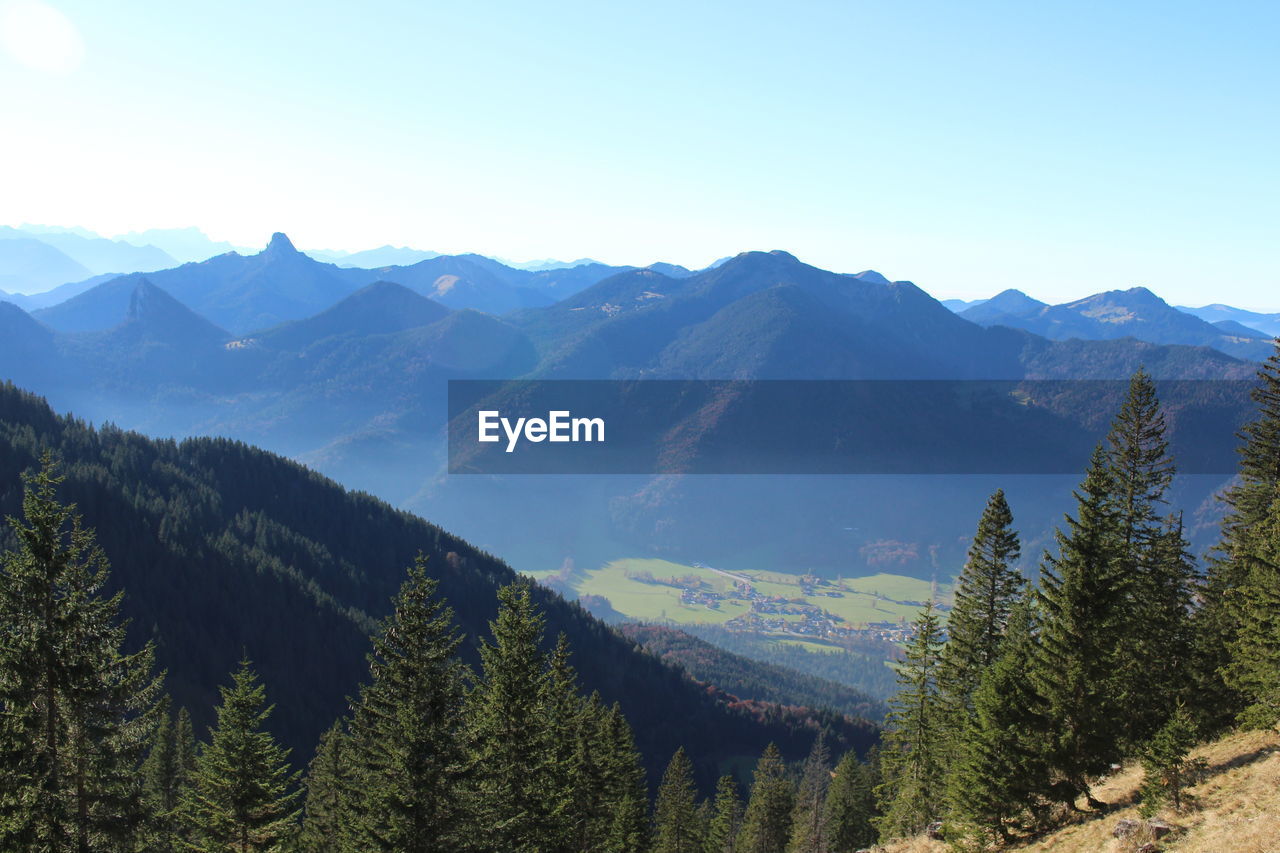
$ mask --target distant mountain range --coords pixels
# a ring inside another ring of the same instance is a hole
[[[15,293],[34,292],[90,276],[89,270],[51,245],[37,239],[10,235],[0,240],[0,288]]]
[[[205,260],[237,249],[232,244],[220,241],[213,241],[199,229],[194,227],[181,228],[151,229],[139,232],[135,231],[120,236],[118,240],[137,246],[153,246],[163,250],[179,263],[185,263]],[[139,268],[125,271],[149,271]]]
[[[961,311],[959,316],[984,326],[1005,326],[1024,329],[1054,340],[1082,339],[1089,340],[1107,340],[1130,337],[1155,343],[1210,347],[1233,356],[1254,361],[1264,360],[1273,350],[1269,335],[1239,324],[1220,326],[1170,306],[1147,288],[1137,287],[1126,290],[1109,291],[1059,305],[1048,305],[1013,289],[1002,292],[984,303]]]
[[[316,314],[373,281],[395,281],[450,308],[468,308],[496,315],[527,307],[546,306],[624,268],[592,264],[534,272],[510,268],[481,255],[436,256],[409,265],[363,269],[318,261],[297,250],[285,234],[276,233],[262,252],[248,256],[230,252],[201,261],[145,274],[146,279],[233,334],[244,334]],[[137,272],[103,283],[101,279],[60,287],[46,295],[29,297],[20,302],[35,311],[42,322],[63,332],[105,330],[123,320],[133,287],[145,276]]]
[[[1255,367],[1207,346],[1154,344],[1129,338],[1053,340],[1023,329],[975,323],[950,311],[910,282],[892,282],[872,271],[846,276],[812,267],[783,252],[748,252],[699,273],[671,267],[635,269],[589,265],[530,272],[475,255],[445,256],[374,270],[343,268],[309,258],[278,234],[263,252],[247,256],[232,253],[166,270],[116,277],[31,315],[9,305],[0,315],[0,374],[49,397],[57,407],[161,435],[220,434],[242,439],[296,457],[345,482],[430,515],[531,568],[663,549],[696,560],[731,550],[728,559],[785,560],[788,566],[874,568],[891,552],[894,571],[924,573],[959,553],[988,483],[976,477],[942,507],[906,518],[890,501],[872,498],[870,481],[824,480],[788,497],[767,482],[599,477],[588,482],[441,477],[447,380],[532,377],[567,379],[971,379],[1124,378],[1141,364],[1161,378],[1249,378]],[[1048,486],[1027,493],[1028,511],[1051,527],[1062,507]],[[772,553],[751,539],[771,519],[786,519]],[[917,485],[897,485],[900,501],[938,500],[952,485],[921,498]],[[724,410],[725,423],[762,414],[742,399]],[[911,422],[888,420],[859,430],[912,430]],[[501,317],[474,307],[517,308]]]
[[[966,300],[953,298],[940,300],[943,305],[954,312],[958,313],[966,309],[974,307],[982,304],[988,300],[982,299]]]
[[[333,263],[341,267],[377,268],[396,265],[405,266],[438,257],[440,253],[403,247],[386,246],[355,252],[336,250],[306,250],[306,254],[318,260]]]
[[[1235,329],[1242,326],[1262,332],[1273,337],[1280,337],[1280,313],[1268,314],[1244,310],[1221,304],[1211,304],[1197,308],[1180,306],[1179,310],[1189,313],[1225,329]]]
[[[676,280],[647,268],[614,275],[548,308],[517,313],[510,318],[538,345],[542,358],[537,375],[549,378],[703,378],[709,379],[1008,378],[1088,377],[1123,370],[1112,356],[1127,352],[1134,370],[1140,362],[1171,375],[1219,375],[1231,359],[1174,348],[1154,348],[1135,341],[1092,348],[1109,354],[1104,363],[1047,339],[1004,328],[985,328],[953,313],[909,281],[890,282],[872,271],[847,276],[805,265],[786,252],[747,252],[713,269]]]
[[[26,294],[35,293],[69,282],[77,281],[99,274],[157,270],[176,265],[174,258],[152,245],[138,245],[91,236],[81,232],[34,227],[15,228],[0,225],[0,289]]]
[[[204,261],[146,274],[147,279],[214,323],[237,333],[274,325],[282,321],[304,317],[330,307],[361,284],[333,265],[316,262],[296,251],[285,235],[277,234],[262,253],[246,257],[233,252],[216,256]],[[121,321],[134,286],[144,275],[136,272],[91,289],[67,301],[36,312],[41,321],[61,331],[102,330]]]

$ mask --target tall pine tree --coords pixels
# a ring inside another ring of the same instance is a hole
[[[734,853],[737,848],[735,844],[742,818],[742,805],[739,795],[737,782],[732,775],[723,775],[718,780],[712,812],[708,825],[704,848],[705,853]]]
[[[777,853],[784,850],[791,833],[791,816],[794,806],[795,791],[780,753],[775,745],[770,743],[764,751],[755,768],[753,783],[736,847],[738,853]]]
[[[1021,553],[1018,534],[1012,529],[1013,517],[1003,491],[998,489],[990,498],[982,514],[964,566],[956,583],[955,602],[948,619],[948,639],[941,653],[938,675],[943,763],[950,774],[965,746],[973,714],[973,696],[983,675],[993,666],[1000,652],[1011,608],[1027,584],[1016,566]]]
[[[698,812],[692,765],[683,749],[679,748],[674,754],[667,767],[657,793],[655,808],[654,853],[702,853],[704,841],[704,830]]]
[[[648,794],[641,757],[635,746],[633,734],[619,706],[615,703],[609,710],[602,727],[599,743],[602,756],[602,789],[605,793],[609,823],[607,839],[603,849],[609,853],[641,853],[648,848],[649,837],[648,814]]]
[[[145,817],[139,768],[159,715],[160,679],[153,672],[153,651],[150,645],[135,653],[124,653],[125,627],[117,617],[122,593],[107,597],[108,564],[91,531],[83,527],[74,507],[57,501],[57,489],[62,480],[50,453],[43,454],[40,472],[24,477],[23,520],[8,519],[18,547],[0,556],[0,774],[6,780],[0,793],[0,849],[54,851],[133,850]]]
[[[1077,516],[1067,518],[1067,529],[1057,531],[1059,554],[1045,554],[1036,602],[1042,618],[1039,647],[1031,672],[1037,691],[1045,698],[1047,722],[1053,737],[1048,749],[1054,774],[1053,795],[1069,806],[1080,796],[1089,794],[1091,777],[1102,773],[1122,757],[1120,743],[1123,733],[1115,668],[1124,631],[1126,583],[1118,556],[1122,547],[1116,515],[1114,480],[1101,447],[1096,448],[1084,480],[1076,494]],[[1089,795],[1090,805],[1100,805]]]
[[[575,850],[584,839],[584,832],[592,823],[592,793],[586,789],[596,782],[595,754],[587,743],[593,736],[592,708],[580,695],[576,675],[570,663],[570,652],[567,636],[561,633],[553,650],[548,656],[541,700],[544,710],[545,724],[550,732],[547,787],[544,793],[555,838],[554,849]]]
[[[1115,663],[1115,685],[1124,747],[1131,753],[1155,732],[1190,686],[1190,618],[1192,598],[1197,579],[1179,523],[1164,517],[1166,494],[1176,470],[1168,452],[1165,420],[1151,376],[1141,369],[1130,379],[1125,401],[1111,425],[1106,450],[1111,476],[1118,542],[1117,570],[1126,581],[1121,609],[1121,635]]]
[[[195,744],[189,716],[184,708],[180,711],[176,722],[169,716],[166,698],[150,751],[142,767],[142,783],[148,819],[144,849],[148,853],[170,853],[184,848],[185,833],[183,832],[179,807],[185,795],[195,764]]]
[[[340,719],[322,736],[315,755],[309,766],[305,781],[305,804],[299,846],[310,853],[341,853],[357,849],[361,840],[352,837],[357,815],[356,804],[357,783],[352,760],[350,740],[343,728],[343,723]]]
[[[232,686],[220,688],[222,698],[210,742],[200,751],[182,811],[191,838],[189,848],[204,853],[275,853],[283,850],[296,831],[298,792],[292,791],[299,774],[290,771],[287,751],[279,746],[265,726],[273,707],[266,705],[266,693],[246,659],[232,676]]]
[[[878,837],[872,821],[876,814],[873,773],[870,764],[861,763],[851,749],[839,762],[829,788],[825,805],[827,832],[827,850],[844,853],[871,846]]]
[[[792,819],[791,839],[787,849],[788,853],[825,853],[828,847],[827,817],[825,806],[831,779],[831,763],[830,754],[824,734],[819,732],[807,757],[796,796]]]
[[[1014,605],[999,659],[984,672],[973,698],[974,713],[966,725],[948,777],[948,800],[952,807],[949,834],[977,842],[980,848],[993,839],[1009,841],[1017,831],[1034,827],[1045,813],[1049,776],[1048,755],[1049,747],[1043,700],[1027,677],[1036,655],[1033,613],[1030,601],[1023,599]]]
[[[450,609],[436,597],[438,583],[427,575],[425,559],[419,555],[393,604],[393,611],[374,638],[369,658],[371,681],[361,692],[351,723],[351,759],[359,790],[354,827],[359,849],[393,851],[449,851],[457,849],[466,827],[460,782],[466,759],[463,742],[464,667],[455,654],[460,642]]]
[[[942,652],[939,671],[939,683],[946,700],[967,710],[973,693],[981,676],[997,659],[1013,604],[1027,584],[1016,566],[1021,554],[1018,534],[1012,528],[1013,517],[1003,491],[998,489],[990,498],[983,512],[964,567],[956,583],[955,601],[947,623],[948,640]]]
[[[910,835],[919,831],[938,816],[943,790],[944,748],[938,677],[942,645],[941,628],[935,605],[929,601],[914,623],[913,634],[898,672],[899,690],[891,700],[881,759],[883,779],[877,791],[883,813],[877,820],[880,833],[887,837]]]
[[[1280,340],[1276,350],[1259,371],[1259,385],[1252,393],[1259,415],[1241,430],[1240,482],[1224,495],[1229,511],[1223,522],[1222,539],[1212,563],[1199,624],[1200,691],[1214,704],[1235,711],[1245,725],[1268,726],[1280,721]],[[1206,714],[1212,723],[1223,724],[1223,717]]]
[[[561,825],[545,795],[555,784],[553,733],[547,724],[544,683],[546,678],[545,660],[539,648],[543,632],[543,617],[533,606],[528,585],[512,584],[500,589],[498,617],[490,623],[492,639],[481,644],[482,673],[469,698],[469,736],[473,774],[470,792],[473,818],[487,830],[488,840],[498,849],[510,851],[537,851],[553,849],[560,840]]]

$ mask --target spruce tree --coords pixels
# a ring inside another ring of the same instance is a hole
[[[183,842],[185,838],[179,808],[185,794],[195,762],[195,746],[189,718],[183,708],[176,722],[169,716],[167,699],[163,702],[158,726],[154,734],[150,751],[141,769],[144,801],[148,817],[143,848],[148,853],[164,853],[184,849]]]
[[[190,716],[186,708],[179,709],[174,728],[174,739],[176,754],[176,763],[181,772],[180,785],[184,787],[189,783],[196,764],[198,746]]]
[[[827,836],[827,849],[836,853],[844,853],[871,846],[878,837],[872,822],[876,812],[871,767],[858,761],[856,754],[851,750],[846,753],[837,766],[829,788],[825,805]]]
[[[649,848],[649,836],[644,823],[647,817],[647,801],[638,799],[628,793],[619,803],[610,827],[606,843],[602,849],[611,853],[642,853]]]
[[[603,849],[609,853],[643,853],[649,844],[648,791],[640,754],[636,749],[632,731],[616,702],[609,710],[603,722],[599,743],[601,755],[602,780],[601,787],[608,817],[608,835]]]
[[[574,850],[610,850],[615,829],[631,841],[618,840],[623,849],[641,849],[647,828],[646,797],[643,771],[632,741],[629,727],[617,706],[609,709],[602,705],[598,693],[594,693],[581,704],[572,726],[563,737],[572,749],[570,770],[572,804],[569,810],[571,834],[567,847]]]
[[[955,602],[947,623],[948,640],[942,654],[938,680],[946,698],[967,710],[973,693],[981,676],[996,660],[1013,604],[1027,584],[1015,566],[1020,556],[1019,536],[1012,528],[1012,515],[1003,490],[997,490],[990,498],[983,512],[964,567],[956,583]]]
[[[791,816],[794,806],[794,790],[781,755],[776,746],[770,743],[764,751],[755,768],[752,787],[735,849],[740,853],[777,853],[784,850],[791,833]]]
[[[891,700],[881,759],[883,780],[877,791],[883,813],[876,821],[880,834],[888,838],[915,834],[937,817],[943,791],[943,732],[938,680],[942,643],[940,622],[934,605],[931,601],[922,610],[913,627],[913,633],[898,671],[899,690]]]
[[[738,784],[732,775],[722,775],[718,781],[711,816],[708,822],[704,848],[705,853],[734,853],[737,849],[735,843],[742,818],[742,804],[739,797]]]
[[[1229,685],[1241,694],[1248,704],[1239,713],[1239,722],[1248,727],[1266,728],[1275,726],[1280,720],[1280,495],[1273,503],[1268,517],[1253,529],[1244,583],[1234,594],[1233,607],[1237,614],[1235,635],[1228,644],[1229,661],[1223,669]]]
[[[74,507],[57,501],[57,488],[63,480],[49,452],[44,453],[38,473],[24,476],[23,520],[8,519],[18,547],[0,556],[0,774],[5,781],[0,792],[0,848],[50,851],[131,850],[137,842],[145,816],[139,767],[159,716],[160,680],[153,672],[153,647],[125,654],[125,627],[117,616],[123,593],[105,596],[109,566],[91,531],[83,527]]]
[[[1000,656],[992,667],[985,671],[973,698],[974,712],[963,731],[955,761],[948,776],[948,798],[952,811],[949,834],[985,845],[989,840],[1009,841],[1017,830],[1033,828],[1045,813],[1045,797],[1049,784],[1048,743],[1043,701],[1026,675],[1036,656],[1033,613],[1029,600],[1015,603]]]
[[[1193,695],[1195,678],[1193,661],[1196,643],[1194,614],[1197,597],[1203,585],[1203,578],[1189,549],[1181,513],[1167,517],[1151,546],[1153,571],[1145,578],[1146,594],[1136,609],[1140,624],[1149,628],[1147,633],[1138,632],[1139,636],[1134,646],[1147,665],[1137,683],[1145,682],[1142,693],[1146,702],[1137,701],[1136,724],[1131,728],[1134,742],[1144,742],[1168,720],[1172,708],[1186,702]]]
[[[1252,726],[1268,726],[1280,721],[1280,492],[1280,340],[1276,351],[1259,370],[1259,386],[1251,393],[1259,414],[1241,430],[1239,483],[1223,495],[1229,509],[1222,526],[1222,538],[1211,564],[1204,605],[1198,619],[1198,655],[1202,716],[1221,726],[1226,715],[1212,715],[1214,707],[1238,713],[1240,722]]]
[[[792,829],[790,842],[787,848],[788,853],[825,853],[828,845],[827,820],[825,805],[831,778],[831,758],[824,734],[819,731],[804,765],[803,771],[796,795],[792,819]]]
[[[544,795],[554,838],[549,845],[557,849],[574,850],[584,838],[585,830],[591,822],[594,792],[587,789],[597,781],[594,750],[586,743],[593,738],[593,720],[589,719],[590,707],[579,694],[576,675],[570,663],[570,650],[566,635],[561,633],[553,650],[548,656],[541,700],[544,710],[544,723],[549,732],[548,778]]]
[[[610,805],[605,783],[607,758],[606,729],[608,710],[602,705],[598,692],[593,692],[586,700],[580,702],[569,736],[565,738],[568,749],[568,776],[574,781],[570,789],[571,803],[567,813],[568,844],[573,849],[602,849],[607,842],[609,831]]]
[[[1057,531],[1058,555],[1045,554],[1036,604],[1041,616],[1040,641],[1031,674],[1037,691],[1045,698],[1048,726],[1054,737],[1048,748],[1055,776],[1054,795],[1067,806],[1090,791],[1089,777],[1101,774],[1122,757],[1120,745],[1124,733],[1115,670],[1124,631],[1125,581],[1120,560],[1121,546],[1114,499],[1115,483],[1100,446],[1094,453],[1082,485],[1076,493],[1077,516],[1067,518],[1067,529]],[[1089,795],[1090,805],[1101,805]]]
[[[358,839],[353,839],[351,830],[355,824],[356,810],[356,782],[352,760],[350,740],[340,719],[322,735],[317,751],[309,766],[304,785],[305,793],[304,815],[298,845],[309,853],[340,853],[357,849]]]
[[[1189,687],[1190,627],[1191,599],[1197,579],[1193,561],[1189,560],[1180,522],[1163,516],[1167,490],[1175,472],[1165,435],[1166,425],[1152,378],[1141,369],[1130,380],[1125,401],[1111,425],[1106,450],[1111,476],[1118,542],[1117,570],[1126,581],[1121,609],[1121,635],[1115,663],[1115,684],[1124,745],[1129,752],[1153,734]]]
[[[552,849],[560,838],[560,825],[545,795],[555,784],[553,732],[548,728],[544,702],[545,660],[539,648],[544,620],[534,607],[527,584],[512,584],[500,589],[498,617],[490,623],[492,639],[481,644],[482,673],[468,700],[468,722],[473,774],[470,792],[472,817],[487,830],[487,840],[498,849],[509,851],[538,851]]]
[[[692,765],[682,747],[678,748],[669,762],[658,790],[655,808],[654,853],[702,853],[704,841],[704,832],[698,812]]]
[[[938,674],[943,742],[943,764],[950,769],[955,765],[958,753],[963,750],[973,711],[973,695],[982,677],[999,656],[1011,608],[1026,584],[1016,564],[1020,556],[1020,540],[1012,527],[1013,517],[1002,490],[997,490],[989,499],[982,514],[963,569],[956,583],[955,603],[947,622],[948,639],[942,650]]]
[[[273,708],[266,704],[266,693],[246,659],[232,677],[232,685],[220,687],[222,700],[217,710],[217,722],[209,743],[199,752],[189,788],[181,810],[191,836],[190,849],[207,853],[272,853],[283,850],[296,831],[298,792],[292,791],[299,774],[289,771],[288,751],[280,747],[264,726]]]
[[[1140,794],[1142,802],[1139,812],[1145,817],[1151,817],[1167,802],[1177,811],[1182,809],[1182,789],[1190,784],[1194,775],[1203,765],[1203,760],[1188,760],[1188,754],[1196,741],[1195,725],[1185,706],[1179,706],[1143,750],[1141,757],[1144,770],[1144,779]]]
[[[350,758],[358,789],[353,826],[357,847],[364,850],[406,851],[448,851],[457,849],[466,825],[460,783],[466,760],[463,739],[464,666],[455,655],[460,641],[450,608],[437,598],[438,582],[427,576],[425,558],[419,555],[393,603],[393,611],[376,633],[369,658],[371,682],[362,689],[351,720]]]

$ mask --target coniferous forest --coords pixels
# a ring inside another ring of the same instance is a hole
[[[1141,371],[1131,378],[1128,395],[1075,492],[1076,509],[1058,531],[1056,552],[1043,554],[1034,584],[1013,568],[1021,549],[1011,510],[1000,490],[992,495],[977,528],[945,630],[931,606],[920,612],[901,670],[879,759],[876,829],[886,838],[926,831],[965,849],[986,849],[1052,829],[1073,812],[1103,809],[1091,787],[1124,761],[1139,761],[1144,770],[1141,811],[1149,814],[1178,799],[1196,769],[1188,754],[1193,746],[1234,726],[1266,728],[1280,719],[1280,348],[1259,371],[1255,418],[1242,429],[1239,475],[1221,497],[1227,507],[1220,540],[1201,573],[1184,540],[1182,519],[1167,510],[1166,496],[1176,469],[1165,439],[1166,423],[1150,377]]]
[[[575,660],[597,668],[604,648],[626,667],[640,659],[619,636],[585,618],[565,620],[566,605],[434,529],[404,566],[389,609],[355,605],[364,579],[336,533],[328,549],[244,501],[231,513],[215,485],[221,468],[271,474],[269,467],[242,465],[254,451],[229,442],[158,443],[57,418],[11,387],[4,390],[8,474],[20,483],[20,504],[7,523],[0,583],[0,849],[54,851],[697,851],[701,853],[846,853],[886,838],[926,831],[968,848],[989,848],[1045,831],[1075,812],[1101,809],[1095,782],[1125,760],[1142,762],[1144,807],[1178,802],[1193,745],[1228,728],[1274,726],[1280,719],[1280,350],[1260,370],[1256,417],[1243,429],[1239,476],[1222,497],[1228,508],[1220,542],[1201,573],[1166,497],[1176,470],[1153,380],[1140,370],[1075,491],[1075,505],[1033,579],[1023,576],[1014,510],[997,490],[980,518],[947,620],[932,603],[922,609],[906,648],[881,744],[866,730],[828,724],[811,733],[802,759],[793,736],[754,751],[749,778],[711,774],[691,756],[707,753],[700,734],[747,743],[768,727],[695,704],[696,687],[677,678],[666,686],[704,720],[655,719],[615,681],[575,671]],[[310,649],[316,679],[363,655],[360,683],[340,702],[306,684],[312,672],[264,666],[243,647],[213,696],[201,692],[189,661],[218,626],[189,599],[173,597],[188,633],[128,622],[126,602],[166,591],[116,585],[109,564],[158,545],[188,555],[193,566],[235,565],[272,578],[278,599],[243,603],[225,585],[238,575],[190,576],[202,594],[263,608],[261,630],[286,645],[289,609],[304,601],[342,631],[369,639]],[[325,552],[304,564],[326,569],[304,578],[289,563],[264,558],[287,550]],[[328,492],[296,477],[241,482],[269,503],[281,483]],[[464,637],[456,607],[490,614],[481,636]],[[660,728],[688,740],[656,755]],[[130,513],[107,506],[129,481]],[[370,500],[347,505],[367,514],[393,512]],[[146,469],[151,491],[123,474]],[[665,677],[656,659],[644,690]],[[68,502],[69,472],[74,472],[78,501]],[[295,512],[317,512],[318,503],[298,501]]]

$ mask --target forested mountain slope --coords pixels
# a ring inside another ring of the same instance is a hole
[[[761,663],[722,649],[681,630],[654,624],[624,623],[618,627],[622,634],[664,660],[680,666],[693,677],[744,699],[785,704],[802,704],[812,707],[834,709],[852,716],[879,719],[885,711],[884,704],[859,691],[833,681],[801,673],[775,664]]]
[[[467,638],[463,656],[475,660],[475,644],[496,612],[495,590],[517,577],[506,564],[427,522],[361,493],[347,492],[333,482],[281,457],[229,440],[156,441],[111,427],[96,430],[73,418],[56,416],[42,400],[7,384],[0,387],[0,512],[16,515],[21,497],[20,473],[33,467],[43,447],[55,449],[67,474],[61,497],[76,502],[113,565],[113,583],[127,590],[123,611],[132,619],[133,642],[154,638],[176,704],[188,706],[202,727],[217,698],[215,687],[245,654],[253,659],[278,706],[274,718],[278,735],[304,758],[367,673],[368,636],[419,551],[424,553]],[[534,599],[547,615],[549,637],[567,634],[584,687],[621,702],[651,769],[662,766],[678,745],[684,744],[707,780],[724,760],[758,753],[774,739],[792,759],[804,755],[814,734],[809,722],[764,721],[717,698],[557,595],[538,588]],[[835,720],[839,740],[863,750],[874,740],[875,726]]]

